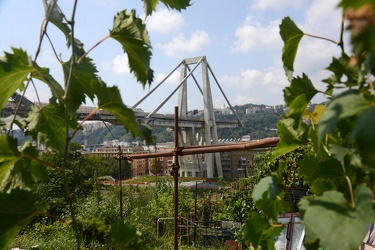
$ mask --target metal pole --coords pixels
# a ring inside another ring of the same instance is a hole
[[[197,193],[198,189],[198,185],[196,180],[195,191],[195,199],[194,214],[194,223],[196,223],[197,219],[197,215],[196,217],[197,211],[197,198],[198,194]],[[196,232],[197,234],[196,225],[194,228],[194,242],[196,242]]]
[[[119,194],[120,212],[120,218],[121,222],[123,218],[123,210],[122,193],[122,182],[121,177],[122,173],[121,168],[121,163],[122,153],[121,146],[118,146],[118,155],[119,153],[118,162],[118,175],[119,187]]]
[[[169,151],[166,151],[161,153],[139,154],[124,156],[128,161],[136,159],[140,159],[157,157],[161,157],[174,156],[177,152],[177,155],[181,156],[186,155],[190,155],[206,153],[222,152],[239,151],[254,149],[274,147],[276,146],[280,139],[279,137],[275,137],[271,138],[262,139],[245,143],[230,145],[221,144],[217,145],[210,145],[180,148]]]
[[[178,250],[178,173],[179,170],[178,153],[178,108],[177,105],[174,109],[174,140],[175,144],[174,157],[173,169],[174,185],[174,250]]]
[[[286,250],[290,250],[292,249],[293,239],[294,223],[294,212],[292,212],[290,216],[290,218],[287,229],[286,242]]]

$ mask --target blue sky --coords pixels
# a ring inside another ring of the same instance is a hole
[[[281,61],[282,41],[279,34],[279,25],[284,17],[290,16],[304,32],[329,38],[338,41],[339,37],[341,17],[340,10],[336,8],[338,0],[234,0],[195,0],[192,6],[182,12],[170,11],[160,4],[157,12],[146,19],[153,49],[152,66],[155,72],[155,78],[150,88],[143,89],[135,80],[128,70],[126,57],[117,41],[108,39],[88,55],[93,58],[102,79],[109,85],[119,86],[125,104],[132,106],[177,66],[183,59],[198,56],[205,56],[221,86],[232,105],[241,105],[249,103],[271,105],[284,104],[282,90],[287,84]],[[41,0],[0,0],[0,44],[1,56],[4,51],[10,52],[10,46],[25,49],[33,58],[37,48],[40,28],[44,15],[44,8]],[[79,0],[76,16],[76,35],[84,44],[85,51],[107,35],[112,26],[113,18],[116,13],[124,9],[136,9],[139,16],[143,19],[142,1],[98,0]],[[305,71],[318,87],[323,90],[324,85],[319,82],[330,74],[325,69],[332,57],[340,54],[340,47],[326,41],[304,37],[297,55],[295,68],[296,74],[300,75]],[[179,72],[173,75],[139,107],[146,111],[151,111],[159,105],[179,83]],[[41,66],[49,67],[55,78],[62,82],[61,68],[55,58],[50,45],[45,40],[38,62]],[[188,109],[203,109],[203,99],[191,79],[188,83]],[[51,25],[49,31],[55,47],[63,59],[69,58],[69,53],[66,49],[64,36]],[[210,78],[215,109],[222,108],[227,105],[214,80]],[[42,84],[36,84],[41,101],[47,101],[50,96],[49,90]],[[172,113],[177,101],[177,92],[171,100],[164,105],[160,112]],[[71,14],[72,0],[57,1],[68,18]],[[36,101],[34,88],[29,88],[25,93],[32,101]],[[201,80],[200,66],[194,75]],[[324,97],[317,97],[314,101],[319,103]],[[86,105],[94,105],[89,100]]]

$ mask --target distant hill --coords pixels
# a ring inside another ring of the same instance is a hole
[[[234,106],[234,110],[244,126],[239,128],[226,128],[218,129],[218,139],[238,139],[245,135],[250,135],[251,139],[259,139],[269,137],[277,136],[276,126],[281,116],[284,112],[281,108],[276,110],[272,109],[268,106],[264,105],[246,104],[247,105]],[[131,134],[125,132],[124,126],[97,124],[103,126],[93,126],[93,125],[86,127],[86,135],[83,130],[77,132],[73,140],[73,142],[83,145],[86,139],[88,145],[97,145],[101,144],[105,141],[117,140],[130,143],[139,140],[139,138],[132,138]],[[155,136],[157,143],[169,142],[173,142],[173,130],[162,128],[153,128],[153,136]],[[230,109],[224,109],[215,111],[216,120],[236,120],[235,114],[230,114]],[[15,130],[13,136],[19,139],[19,144],[22,145],[26,139],[20,130]]]
[[[233,129],[226,128],[218,129],[218,139],[238,139],[245,135],[250,135],[252,139],[259,139],[277,136],[276,127],[280,117],[285,111],[281,108],[276,110],[268,108],[269,106],[264,105],[247,104],[247,105],[237,106],[233,107],[237,115],[242,122],[244,126],[239,128],[231,128]],[[86,139],[88,145],[100,144],[104,141],[116,140],[128,142],[130,143],[138,140],[138,138],[134,139],[132,137],[128,132],[127,134],[122,126],[107,125],[106,127],[98,128],[94,130],[86,131]],[[173,142],[173,131],[165,128],[153,128],[153,136],[155,136],[157,143],[169,142]],[[228,109],[224,110],[215,111],[216,120],[236,120],[235,114],[229,114]],[[83,131],[79,131],[76,135],[73,141],[80,144],[84,144],[85,136]],[[246,111],[250,112],[247,115]]]

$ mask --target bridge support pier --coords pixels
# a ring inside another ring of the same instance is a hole
[[[197,145],[207,145],[218,144],[217,129],[215,120],[212,96],[208,72],[208,64],[205,57],[196,57],[183,60],[181,67],[181,72],[180,77],[182,84],[179,90],[178,106],[179,108],[179,117],[182,119],[188,115],[187,98],[187,83],[186,78],[188,65],[201,63],[202,69],[203,100],[204,106],[204,119],[205,123],[204,127],[204,131],[195,131],[194,128],[181,131],[180,136],[180,140],[181,146],[187,147]],[[206,177],[210,178],[223,176],[220,153],[206,153],[204,159],[204,164],[201,156],[191,155],[193,156],[184,156],[181,160],[181,175],[190,174],[195,176],[198,172],[200,177]],[[204,137],[198,134],[204,132]],[[201,139],[197,143],[196,139],[197,137]]]

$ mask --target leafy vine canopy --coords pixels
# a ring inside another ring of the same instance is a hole
[[[284,89],[284,98],[289,110],[278,123],[280,141],[273,156],[274,160],[278,159],[280,168],[284,166],[283,159],[285,155],[307,144],[311,147],[312,155],[307,155],[298,163],[299,173],[307,183],[312,194],[299,201],[299,214],[306,229],[305,245],[315,249],[322,247],[326,249],[358,249],[375,219],[374,195],[375,191],[375,92],[374,88],[375,50],[375,2],[370,0],[356,1],[342,0],[338,7],[343,10],[342,29],[337,31],[338,41],[303,32],[290,17],[285,17],[280,24],[280,34],[284,44],[282,55],[283,66],[290,85]],[[257,207],[262,211],[261,215],[255,213],[248,219],[245,232],[248,242],[266,249],[273,249],[273,237],[278,234],[281,226],[277,221],[277,215],[287,211],[283,203],[284,187],[288,185],[283,178],[280,170],[261,180],[254,190],[252,196]],[[319,83],[311,81],[307,72],[299,76],[294,74],[294,66],[299,44],[302,39],[322,39],[337,45],[337,49],[341,51],[341,56],[337,58],[333,57],[331,63],[322,67],[331,72],[331,77],[322,80],[326,87],[323,91],[315,87]],[[311,101],[318,93],[327,96],[327,105],[318,105],[312,112],[307,109]],[[344,46],[344,36],[347,32],[350,36],[350,44]],[[273,226],[268,223],[269,219],[273,219]]]
[[[97,107],[89,116],[102,109],[114,115],[133,136],[137,136],[149,142],[152,140],[150,127],[136,122],[133,111],[124,104],[117,86],[108,86],[97,74],[97,70],[93,61],[89,56],[90,52],[108,39],[116,40],[127,56],[130,70],[139,83],[144,87],[152,82],[154,77],[150,63],[152,56],[152,48],[150,38],[144,21],[138,17],[134,10],[123,10],[114,15],[113,24],[107,35],[91,48],[87,50],[83,47],[83,43],[74,34],[75,15],[78,1],[73,1],[70,19],[60,8],[57,0],[44,1],[45,18],[41,22],[40,42],[33,56],[21,48],[12,48],[0,58],[0,106],[2,110],[15,92],[22,92],[29,88],[33,87],[35,81],[42,81],[52,94],[48,103],[44,104],[39,101],[37,105],[32,105],[25,117],[17,113],[8,118],[1,118],[0,122],[1,130],[6,132],[0,135],[0,194],[1,198],[0,221],[0,249],[7,249],[14,236],[36,216],[40,214],[46,214],[47,210],[46,206],[34,207],[34,200],[33,189],[36,180],[45,179],[47,167],[54,169],[66,179],[65,166],[54,166],[43,161],[39,156],[38,148],[42,146],[51,150],[55,150],[65,155],[65,164],[67,155],[69,143],[83,122],[78,122],[76,118],[77,109],[88,100],[96,100]],[[62,82],[57,81],[50,73],[50,69],[38,66],[38,56],[42,45],[51,46],[60,65],[64,78]],[[135,229],[117,223],[112,229],[113,241],[123,247],[138,243]],[[191,5],[190,0],[177,1],[173,0],[143,0],[145,16],[151,15],[159,4],[163,4],[168,8],[182,11]],[[67,47],[70,52],[70,57],[66,62],[61,59],[54,47],[54,42],[48,35],[49,30],[53,26],[59,30],[65,38]],[[11,137],[10,132],[15,124],[34,140],[37,145],[26,144],[22,149],[18,149],[16,140]],[[129,235],[134,235],[134,242],[121,242],[117,236],[121,230],[128,230]],[[68,205],[72,203],[71,194],[67,186],[66,199]],[[72,225],[76,227],[73,208],[71,209]],[[79,231],[77,237],[79,243]]]

